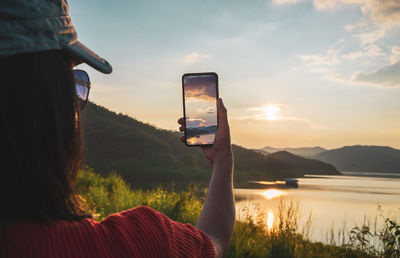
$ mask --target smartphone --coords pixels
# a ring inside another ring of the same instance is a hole
[[[217,106],[218,92],[218,75],[212,71],[207,73],[187,73],[182,76],[183,102],[184,121],[185,129],[184,134],[186,146],[203,146],[212,145],[218,128]]]

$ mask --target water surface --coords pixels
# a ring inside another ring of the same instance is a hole
[[[312,211],[313,223],[311,239],[315,241],[327,241],[327,234],[333,228],[336,232],[344,228],[348,231],[356,225],[361,225],[365,216],[373,221],[381,213],[376,209],[380,204],[385,214],[390,214],[399,217],[400,213],[400,176],[384,175],[386,177],[378,177],[372,173],[346,173],[346,175],[336,176],[307,176],[304,178],[299,178],[299,188],[295,189],[235,189],[235,194],[237,198],[236,204],[238,219],[243,219],[244,213],[240,211],[243,207],[248,208],[251,215],[260,217],[265,219],[266,224],[271,224],[274,217],[277,213],[277,207],[281,198],[284,202],[294,201],[298,203],[302,219],[300,229],[303,225],[306,217]],[[378,226],[382,224],[382,219],[378,217]]]

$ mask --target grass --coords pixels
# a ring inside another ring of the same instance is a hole
[[[135,207],[140,206],[149,206],[165,214],[172,219],[185,223],[195,224],[201,210],[204,199],[205,193],[200,194],[196,187],[188,187],[188,190],[177,192],[160,187],[151,190],[131,189],[127,183],[118,175],[113,173],[107,177],[103,177],[90,169],[80,171],[76,183],[76,189],[82,198],[84,206],[88,212],[94,215],[95,219],[102,220],[111,214]]]
[[[394,217],[385,214],[380,206],[378,207],[379,215],[379,219],[383,219],[384,223],[382,228],[378,229],[377,224],[378,217],[372,223],[365,217],[361,226],[354,227],[349,234],[349,240],[347,245],[353,249],[359,250],[363,250],[368,253],[376,256],[383,257],[400,257],[400,222]]]
[[[379,231],[364,222],[360,227],[356,227],[347,233],[342,232],[338,235],[343,241],[339,244],[335,241],[332,235],[332,244],[327,244],[311,242],[308,238],[310,234],[312,223],[311,213],[306,219],[303,228],[299,230],[300,214],[298,205],[294,203],[285,203],[281,202],[275,215],[272,224],[267,225],[265,214],[260,213],[260,217],[255,219],[249,215],[249,209],[240,210],[239,215],[242,219],[236,222],[230,248],[226,257],[370,257],[400,257],[400,224],[391,217],[385,217],[385,227]],[[96,220],[102,220],[111,214],[137,206],[149,206],[165,214],[172,219],[185,223],[195,224],[200,213],[206,193],[201,191],[196,186],[190,186],[185,190],[177,191],[160,187],[151,190],[131,189],[123,179],[116,174],[112,174],[107,177],[103,177],[89,169],[79,172],[76,184],[76,188],[82,199],[84,205],[89,212],[95,215]]]

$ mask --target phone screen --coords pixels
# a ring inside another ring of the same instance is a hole
[[[198,73],[196,74],[186,74],[182,76],[183,90],[184,110],[185,128],[186,126],[185,135],[185,142],[188,146],[213,145],[216,132],[218,127],[217,110],[218,86],[218,77],[216,73]]]

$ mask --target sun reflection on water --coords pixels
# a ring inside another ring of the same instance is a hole
[[[267,216],[267,223],[266,221],[267,228],[268,230],[272,229],[273,225],[274,217],[274,215],[272,211],[268,211]]]
[[[265,198],[269,200],[275,197],[282,195],[282,192],[278,190],[274,189],[271,189],[264,191],[262,194]]]

